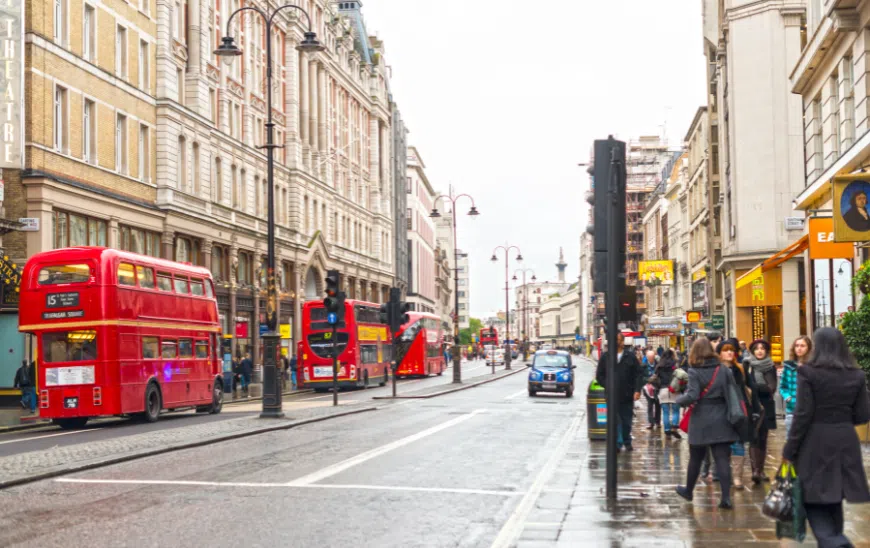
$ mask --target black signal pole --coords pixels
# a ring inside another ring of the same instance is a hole
[[[333,406],[338,406],[338,367],[339,369],[338,360],[339,352],[337,342],[337,326],[333,323],[331,328],[332,346],[332,362],[333,377],[332,381],[333,397]]]
[[[607,408],[606,485],[606,497],[614,501],[617,497],[617,468],[616,464],[617,444],[617,385],[616,370],[618,353],[619,281],[618,277],[624,275],[620,262],[622,255],[619,250],[626,244],[619,241],[620,231],[619,223],[624,223],[624,205],[620,208],[619,197],[625,193],[620,193],[620,186],[625,184],[624,169],[624,156],[620,157],[617,141],[611,135],[608,139],[609,158],[596,159],[596,161],[609,161],[609,168],[607,231],[608,248],[607,253],[606,302],[608,354],[606,386]],[[623,440],[627,445],[632,440]]]
[[[497,263],[498,259],[496,252],[502,250],[505,252],[505,302],[506,306],[505,315],[506,322],[505,353],[505,368],[509,370],[511,366],[510,326],[509,293],[509,253],[512,248],[517,252],[516,262],[522,262],[523,258],[520,249],[516,246],[497,246],[494,250],[490,260]]]

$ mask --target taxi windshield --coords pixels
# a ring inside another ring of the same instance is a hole
[[[534,366],[536,368],[566,368],[570,366],[569,356],[556,354],[535,355]]]

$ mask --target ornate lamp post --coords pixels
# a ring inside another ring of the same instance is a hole
[[[512,248],[517,251],[516,261],[521,263],[523,259],[520,250],[517,246],[509,246],[497,246],[493,251],[491,261],[496,262],[499,260],[495,253],[499,250],[503,250],[505,254],[505,301],[506,305],[505,316],[506,322],[505,355],[505,361],[506,369],[511,369],[511,349],[508,342],[510,339],[510,322],[509,299],[509,252]]]
[[[458,252],[456,204],[459,199],[464,197],[469,199],[472,204],[468,214],[474,220],[479,214],[472,197],[466,193],[454,196],[452,186],[448,195],[440,195],[436,197],[433,203],[433,209],[429,217],[436,218],[442,217],[437,208],[438,199],[442,199],[451,202],[451,220],[453,233],[454,249],[454,332],[453,359],[454,363],[453,372],[453,383],[457,384],[461,383],[461,357],[459,333],[459,277]]]
[[[215,55],[222,57],[228,67],[242,52],[234,43],[234,39],[231,35],[231,24],[234,17],[241,12],[248,10],[258,14],[265,20],[267,113],[265,150],[267,154],[268,201],[267,235],[267,333],[262,336],[264,349],[263,378],[263,403],[260,418],[283,418],[281,389],[277,373],[277,368],[280,336],[278,330],[278,296],[275,278],[275,219],[274,196],[274,149],[282,145],[274,144],[274,124],[272,119],[272,28],[276,14],[285,9],[295,9],[303,13],[308,21],[308,31],[304,33],[304,40],[300,42],[296,49],[303,52],[315,53],[325,49],[319,42],[312,28],[310,15],[297,5],[287,4],[274,9],[270,14],[256,6],[245,6],[234,11],[227,20],[227,31],[220,46],[214,51]]]
[[[522,272],[523,292],[523,304],[522,309],[524,314],[523,319],[524,339],[523,343],[524,361],[528,362],[529,352],[529,341],[530,337],[529,326],[528,299],[528,288],[526,284],[526,273],[531,272],[532,274],[531,280],[533,284],[536,280],[536,276],[533,269],[527,268],[523,269],[517,269],[512,278],[513,281],[517,281],[517,273]]]

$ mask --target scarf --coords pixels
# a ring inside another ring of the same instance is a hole
[[[747,358],[751,366],[762,374],[766,373],[775,367],[773,363],[771,358],[768,356],[761,360],[758,360],[754,355]]]

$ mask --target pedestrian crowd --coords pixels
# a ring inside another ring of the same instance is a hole
[[[674,348],[627,348],[624,335],[618,334],[616,375],[618,391],[614,403],[617,422],[617,450],[631,453],[633,412],[641,397],[645,399],[647,430],[661,430],[668,443],[679,443],[687,432],[689,456],[685,485],[676,487],[676,494],[690,502],[699,479],[720,484],[720,509],[732,509],[731,491],[744,489],[747,459],[751,486],[763,489],[772,480],[764,468],[769,456],[769,433],[781,426],[785,431],[786,442],[781,454],[771,460],[793,465],[803,488],[803,503],[808,521],[821,548],[853,546],[844,535],[843,499],[853,503],[870,502],[870,497],[855,425],[870,423],[870,401],[865,374],[857,364],[840,330],[822,327],[811,338],[803,335],[794,340],[779,373],[771,355],[771,344],[762,338],[748,344],[715,332],[696,339],[686,353]],[[601,355],[596,372],[596,381],[606,388],[608,350]],[[778,424],[776,397],[781,397],[782,425]]]

